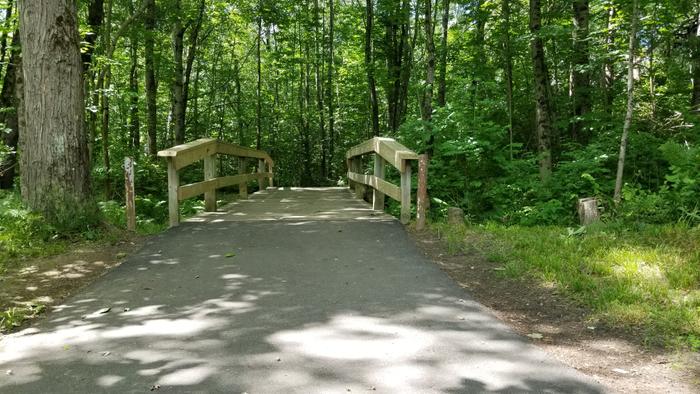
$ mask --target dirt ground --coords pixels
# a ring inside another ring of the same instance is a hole
[[[474,239],[469,250],[456,254],[448,253],[447,246],[432,233],[411,231],[412,236],[423,253],[431,260],[437,264],[477,300],[491,309],[493,313],[517,332],[530,337],[533,342],[560,361],[592,377],[616,393],[700,393],[700,354],[687,352],[671,352],[645,346],[641,342],[641,338],[633,333],[613,329],[591,321],[589,311],[579,306],[552,288],[546,288],[525,280],[506,279],[498,275],[499,264],[491,262],[483,255],[484,240]]]
[[[137,250],[142,245],[143,239],[136,237],[132,237],[113,244],[97,243],[83,243],[77,244],[68,252],[56,256],[33,259],[11,264],[5,273],[0,274],[0,312],[9,308],[33,305],[41,305],[48,308],[53,305],[59,305],[63,299],[75,293],[105,273],[110,269],[118,265],[130,254]]]

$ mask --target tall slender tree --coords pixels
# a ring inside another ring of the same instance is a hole
[[[531,53],[532,59],[535,91],[536,111],[536,126],[538,147],[540,176],[542,180],[548,180],[552,171],[552,158],[551,143],[554,130],[552,122],[553,117],[549,91],[549,74],[545,57],[544,46],[543,40],[541,34],[542,27],[541,8],[541,0],[530,0],[530,11],[529,11],[531,39]]]

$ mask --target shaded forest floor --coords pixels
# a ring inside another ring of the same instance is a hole
[[[117,266],[130,254],[140,248],[144,238],[136,235],[125,235],[124,239],[109,241],[87,241],[77,242],[69,247],[67,252],[46,257],[38,257],[22,260],[7,266],[0,278],[0,319],[3,323],[0,329],[0,337],[3,330],[7,331],[25,324],[49,307],[57,305],[66,298],[76,293],[111,269]]]
[[[530,337],[532,341],[560,361],[592,377],[615,392],[652,393],[697,393],[700,388],[700,354],[688,351],[667,350],[645,344],[641,336],[632,331],[613,327],[591,319],[592,313],[552,287],[539,284],[536,280],[524,276],[519,279],[509,278],[501,274],[503,264],[489,259],[489,240],[486,234],[473,233],[464,240],[468,247],[455,251],[434,228],[433,231],[411,232],[418,246],[427,257],[438,265],[478,301],[490,308],[493,313],[518,333]]]

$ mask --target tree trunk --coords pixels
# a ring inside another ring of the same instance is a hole
[[[446,104],[446,81],[447,65],[448,43],[449,12],[450,10],[450,0],[442,0],[443,13],[442,18],[442,35],[441,40],[440,63],[438,77],[438,92],[437,103],[440,107],[444,107]]]
[[[366,0],[365,54],[365,64],[368,83],[369,100],[371,116],[371,130],[373,135],[376,136],[380,135],[379,120],[379,114],[378,101],[376,89],[375,71],[373,51],[372,35],[374,14],[373,0]]]
[[[182,12],[181,1],[177,0],[175,4],[176,15],[172,30],[172,40],[173,62],[174,67],[172,84],[171,88],[172,94],[172,106],[173,130],[175,144],[183,144],[185,141],[185,113],[184,90],[184,68],[183,64],[184,42],[185,27],[183,27],[180,15]]]
[[[154,37],[156,26],[156,9],[155,0],[146,0],[146,11],[144,20],[144,24],[146,29],[144,46],[145,68],[146,111],[146,116],[148,140],[148,151],[151,156],[155,157],[157,153],[157,105],[156,101],[157,95],[157,87],[155,73]]]
[[[17,164],[16,152],[19,138],[18,101],[16,97],[17,83],[17,79],[22,77],[17,73],[22,71],[18,69],[18,63],[20,60],[20,32],[15,30],[11,44],[9,61],[7,65],[2,87],[0,94],[0,106],[3,110],[0,114],[0,123],[4,125],[6,132],[2,134],[2,142],[11,150],[0,164],[0,189],[10,189],[13,187]]]
[[[262,129],[262,82],[261,59],[262,24],[262,16],[260,15],[262,3],[260,1],[257,19],[257,31],[256,54],[257,68],[256,101],[256,149],[261,149]]]
[[[589,0],[575,0],[572,2],[573,8],[573,47],[572,82],[573,120],[571,124],[571,132],[573,140],[585,143],[590,139],[590,132],[586,130],[586,123],[584,119],[591,110],[591,103],[590,96],[591,90],[590,83],[589,60],[589,49],[588,45],[589,31]]]
[[[689,34],[689,38],[691,49],[692,82],[691,110],[696,113],[700,112],[700,13],[698,13],[696,22],[697,26],[696,29]]]
[[[105,174],[106,174],[104,187],[105,199],[109,200],[111,196],[110,163],[110,156],[109,152],[110,144],[110,98],[111,78],[112,76],[110,63],[108,61],[104,66],[102,80],[101,108],[101,135],[103,163]],[[105,22],[104,39],[110,46],[111,41],[113,6],[114,0],[109,0],[107,8]]]
[[[321,156],[320,171],[321,179],[324,180],[327,178],[327,145],[325,123],[324,90],[323,75],[322,65],[323,61],[318,43],[322,41],[323,35],[319,35],[320,12],[319,1],[314,0],[314,39],[315,49],[314,60],[316,91],[316,99],[318,111],[321,148]]]
[[[426,41],[426,70],[425,85],[422,99],[421,108],[422,119],[424,123],[425,134],[429,135],[426,152],[431,158],[434,151],[435,136],[432,125],[433,99],[433,88],[435,77],[435,58],[434,29],[432,19],[432,0],[426,0],[424,10],[424,25]]]
[[[335,11],[334,0],[329,0],[329,25],[328,42],[329,52],[328,63],[328,80],[326,90],[328,109],[328,136],[329,142],[328,147],[328,160],[329,164],[328,175],[330,177],[334,176],[335,135],[335,117],[334,86],[333,82],[335,61],[334,43],[335,33]]]
[[[194,26],[190,31],[188,39],[189,43],[187,50],[187,54],[185,63],[184,80],[182,90],[182,100],[180,104],[182,107],[180,111],[182,117],[181,121],[183,125],[183,128],[186,128],[186,116],[190,95],[190,89],[192,77],[192,72],[199,44],[201,27],[204,18],[205,6],[205,0],[201,0],[199,6],[197,19],[194,22]]]
[[[616,12],[613,4],[610,6],[606,14],[606,24],[607,32],[605,45],[607,53],[603,67],[603,91],[604,99],[603,106],[606,113],[610,116],[612,115],[612,108],[615,96],[614,86],[615,80],[615,76],[613,52],[615,49],[614,42],[615,30],[613,22]]]
[[[509,146],[510,160],[513,160],[513,111],[514,107],[513,102],[513,64],[510,27],[511,25],[511,17],[510,0],[502,0],[501,8],[502,8],[503,25],[504,33],[503,35],[504,39],[503,45],[504,51],[503,55],[504,59],[504,67],[506,94],[508,117]]]
[[[627,142],[633,116],[634,106],[634,74],[635,58],[637,43],[637,38],[636,38],[638,19],[637,15],[638,11],[638,0],[633,0],[632,6],[631,23],[629,38],[628,69],[627,82],[627,104],[626,113],[624,121],[619,153],[614,194],[614,202],[618,204],[621,200],[621,194],[626,154]]]
[[[130,98],[130,114],[129,135],[130,139],[129,143],[130,147],[136,151],[140,150],[140,130],[139,107],[139,94],[138,71],[138,45],[137,34],[132,34],[131,41],[131,46],[130,50],[131,54],[131,66],[129,76]]]
[[[541,0],[530,0],[530,30],[532,35],[531,46],[531,52],[533,64],[533,68],[536,106],[536,124],[538,147],[540,176],[542,180],[547,180],[551,176],[552,164],[551,142],[553,135],[552,115],[549,93],[549,75],[546,63],[544,49],[543,41],[541,37]]]
[[[400,99],[404,89],[404,84],[407,80],[402,77],[409,61],[406,56],[409,43],[410,25],[410,0],[394,1],[392,7],[384,12],[388,14],[382,19],[385,27],[385,46],[387,69],[387,87],[388,127],[391,132],[397,132],[403,120],[405,111]]]
[[[21,181],[22,196],[30,208],[43,212],[51,220],[58,213],[73,212],[82,207],[87,207],[90,195],[90,170],[84,120],[84,98],[76,3],[72,0],[20,0],[20,31],[22,46],[24,85],[24,111],[32,115],[24,118],[25,126],[20,133],[21,165],[22,174]]]

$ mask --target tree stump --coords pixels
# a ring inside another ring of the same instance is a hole
[[[578,200],[578,212],[581,225],[589,225],[596,222],[600,221],[600,215],[598,206],[598,202],[596,198],[584,198]]]
[[[464,223],[464,213],[463,209],[455,207],[448,207],[447,210],[447,219],[448,223],[453,225],[462,224]]]

